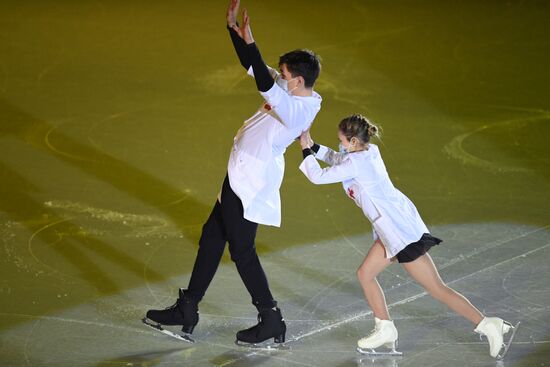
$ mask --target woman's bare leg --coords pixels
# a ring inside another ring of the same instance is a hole
[[[357,271],[357,276],[362,287],[365,296],[372,310],[375,317],[384,320],[389,320],[389,315],[384,294],[376,278],[376,276],[388,266],[392,262],[385,257],[385,249],[381,242],[376,241],[369,251],[362,264]]]
[[[435,299],[445,304],[452,310],[470,321],[477,326],[485,316],[467,300],[464,296],[450,288],[442,281],[430,255],[426,253],[412,262],[402,264],[405,269],[419,284],[423,286],[430,295]]]

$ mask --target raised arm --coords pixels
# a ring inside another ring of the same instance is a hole
[[[243,21],[240,27],[236,20],[240,4],[240,0],[231,0],[227,12],[227,26],[234,46],[241,63],[247,70],[252,67],[257,87],[260,92],[267,92],[274,84],[274,80],[270,73],[268,68],[264,62],[253,38],[250,26],[250,19],[246,9],[243,10]]]
[[[237,16],[240,4],[238,0],[231,0],[227,10],[227,27],[234,47],[241,64],[247,71],[250,67],[250,61],[247,55],[246,43],[243,38],[242,39],[238,32],[239,28],[237,21]]]

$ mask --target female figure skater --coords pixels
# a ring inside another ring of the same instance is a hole
[[[341,182],[347,194],[361,209],[372,224],[375,241],[357,272],[357,276],[375,318],[375,328],[371,334],[358,341],[358,351],[365,354],[385,354],[400,355],[395,349],[397,344],[398,332],[390,318],[383,292],[375,277],[393,261],[399,262],[412,277],[425,288],[431,296],[473,323],[476,332],[487,337],[490,345],[490,356],[502,358],[507,351],[515,332],[515,330],[507,345],[503,345],[503,335],[515,328],[511,324],[498,317],[486,317],[462,295],[447,286],[440,277],[431,257],[427,252],[433,246],[443,241],[431,235],[412,202],[392,184],[377,146],[370,143],[371,137],[378,137],[378,128],[362,115],[356,114],[345,118],[339,124],[338,136],[342,152],[338,153],[326,147],[313,143],[308,130],[301,134],[300,141],[305,157],[299,168],[313,184],[325,184]],[[382,346],[390,348],[389,352],[378,352],[373,350]],[[322,169],[315,158],[323,161],[331,167]],[[499,356],[502,346],[505,351]]]

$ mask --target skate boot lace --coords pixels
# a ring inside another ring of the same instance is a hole
[[[372,336],[378,332],[379,331],[381,327],[379,325],[375,325],[375,327],[367,337],[367,338]]]
[[[483,338],[484,336],[487,337],[483,332],[479,331],[474,331],[478,334],[480,341],[483,341]]]
[[[487,334],[479,330],[475,330],[473,331],[479,335],[480,342],[481,341],[483,341],[483,337],[485,337],[489,342],[489,338]]]
[[[172,305],[165,308],[165,310],[175,309],[176,308],[178,304],[178,300],[176,300],[176,302]]]

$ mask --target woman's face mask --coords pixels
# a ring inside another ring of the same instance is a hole
[[[346,148],[342,142],[339,143],[339,152],[342,153],[349,153],[355,150],[355,144],[356,142],[353,137],[352,140],[348,143],[348,147]]]
[[[343,143],[340,142],[339,145],[339,152],[344,154],[347,153],[348,153],[348,151],[343,144]]]

